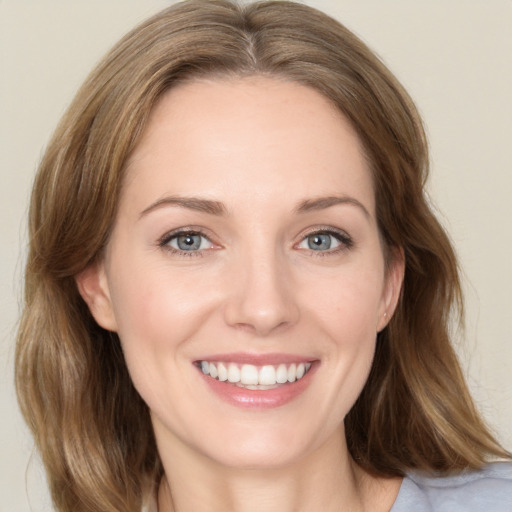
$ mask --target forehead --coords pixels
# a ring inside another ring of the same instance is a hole
[[[264,77],[251,77],[226,80],[197,80],[182,84],[168,91],[155,106],[146,129],[127,166],[126,189],[136,192],[137,196],[165,194],[204,195],[227,202],[250,197],[252,201],[281,195],[283,205],[287,199],[299,200],[305,195],[316,196],[339,194],[356,195],[373,212],[373,193],[370,173],[360,141],[350,124],[329,100],[312,88],[293,82]]]

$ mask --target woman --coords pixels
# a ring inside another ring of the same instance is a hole
[[[222,510],[420,510],[427,503],[457,501],[462,510],[478,510],[475,499],[491,510],[507,510],[512,483],[510,465],[484,466],[491,458],[509,458],[482,423],[472,403],[448,338],[449,313],[461,304],[457,265],[450,243],[426,203],[423,188],[428,167],[425,138],[416,108],[393,76],[353,34],[322,13],[295,3],[271,2],[238,7],[229,2],[192,0],[165,10],[127,35],[107,56],[82,87],[50,143],[34,185],[30,216],[30,250],[26,274],[26,303],[18,338],[17,381],[20,403],[45,462],[55,505],[59,511]],[[446,473],[443,481],[418,476],[417,470]]]

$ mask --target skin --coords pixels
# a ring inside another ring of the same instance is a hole
[[[184,510],[205,511],[389,511],[396,496],[401,481],[374,478],[362,471],[348,455],[342,421],[359,394],[369,374],[378,331],[384,328],[395,308],[403,276],[403,259],[398,252],[386,266],[376,221],[373,183],[360,143],[346,119],[320,93],[300,84],[261,77],[192,81],[168,91],[154,109],[144,136],[130,158],[116,222],[103,260],[77,277],[79,288],[100,326],[119,333],[130,374],[139,393],[148,404],[166,475],[159,492],[159,512]],[[194,362],[209,355],[236,352],[255,354],[282,353],[315,359],[315,371],[306,390],[286,405],[263,410],[243,409],[223,401],[209,389]],[[169,234],[187,227],[204,234],[199,251],[176,252],[177,238],[169,240]],[[312,250],[310,234],[322,232],[332,244],[328,250]],[[187,196],[215,202],[218,212],[196,201],[175,202]],[[314,201],[324,197],[344,198],[337,204]]]

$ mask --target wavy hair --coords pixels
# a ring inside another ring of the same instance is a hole
[[[450,242],[427,203],[424,187],[428,171],[427,145],[420,117],[408,94],[369,48],[341,24],[311,7],[286,1],[259,2],[242,6],[226,0],[191,0],[171,6],[134,29],[113,48],[81,87],[50,141],[35,178],[29,216],[29,251],[25,277],[24,307],[18,333],[16,357],[16,381],[19,403],[42,457],[56,509],[61,512],[139,512],[149,505],[163,471],[154,439],[148,409],[132,385],[116,334],[98,327],[77,290],[75,276],[100,258],[114,223],[125,164],[143,132],[151,110],[162,94],[176,83],[202,76],[237,77],[259,74],[294,81],[318,90],[348,118],[362,142],[373,176],[380,233],[390,255],[394,247],[404,251],[406,265],[404,283],[397,311],[378,339],[374,363],[367,384],[346,419],[346,435],[351,456],[365,469],[378,475],[401,475],[413,468],[444,471],[478,467],[491,457],[508,457],[486,428],[473,404],[450,341],[450,318],[463,307],[457,264]]]

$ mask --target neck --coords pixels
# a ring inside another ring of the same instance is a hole
[[[302,459],[284,467],[274,467],[262,469],[228,468],[219,465],[209,459],[194,458],[183,461],[175,452],[167,465],[164,453],[162,458],[165,470],[165,476],[159,489],[158,512],[214,512],[218,511],[249,512],[306,512],[347,512],[386,512],[390,510],[399,488],[400,480],[377,479],[370,476],[355,464],[348,454],[343,435],[337,435],[312,453]]]

